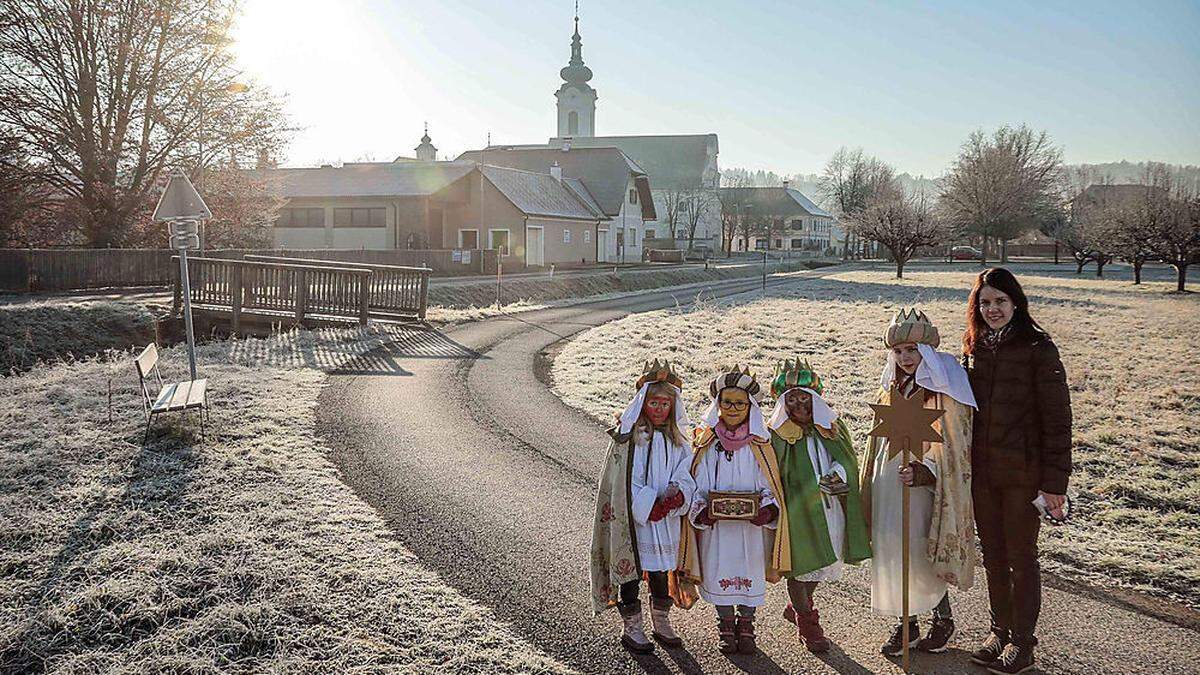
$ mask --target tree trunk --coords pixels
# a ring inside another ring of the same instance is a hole
[[[1141,281],[1141,273],[1143,262],[1141,261],[1134,261],[1133,265],[1134,277],[1134,285],[1140,285]]]
[[[1086,259],[1082,260],[1077,260],[1077,269],[1076,274],[1081,275],[1084,267],[1088,261]]]
[[[1106,260],[1102,259],[1097,259],[1097,266],[1096,275],[1099,279],[1103,277],[1103,268],[1107,262]]]
[[[1007,240],[1002,240],[999,245],[1000,247],[1000,259],[1001,263],[1008,263],[1007,248]]]
[[[1059,264],[1059,242],[1056,240],[1054,244],[1054,264],[1057,265]]]
[[[903,279],[904,262],[897,257],[896,264],[896,279]]]
[[[1183,263],[1181,264],[1173,264],[1177,271],[1177,292],[1184,292],[1186,285],[1186,279],[1188,263]]]
[[[982,238],[980,250],[981,254],[980,265],[982,267],[986,267],[988,256],[988,238],[985,234]]]

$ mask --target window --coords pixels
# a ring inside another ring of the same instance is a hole
[[[307,227],[318,228],[324,228],[324,208],[285,208],[280,210],[276,223],[276,227],[290,227],[303,228]]]
[[[765,250],[767,247],[767,239],[757,238],[755,240],[755,250]]]
[[[474,229],[459,229],[459,248],[464,249],[469,249],[473,250],[479,248],[478,231]]]
[[[645,238],[657,238],[657,230],[653,229],[646,229],[645,232]]]
[[[587,229],[585,229],[583,235],[584,233],[584,243],[590,243],[591,241],[591,230]]]
[[[579,131],[579,125],[578,114],[574,111],[570,111],[568,114],[568,135],[573,136],[578,135]]]
[[[629,189],[629,204],[637,204],[637,189]]]
[[[634,228],[629,229],[629,245],[632,247],[638,247],[638,231]]]
[[[568,228],[564,228],[563,233],[563,244],[570,244],[572,239],[571,238],[571,230]]]
[[[386,226],[386,209],[382,207],[375,207],[371,208],[334,208],[334,227],[351,227],[362,228]]]
[[[509,255],[510,247],[509,249],[510,234],[507,229],[493,229],[489,231],[489,248],[497,250],[499,255],[504,256]]]
[[[782,240],[780,239],[775,239],[774,242],[774,248],[779,249],[783,248],[782,247]]]
[[[793,249],[798,249],[803,248],[803,239],[799,239],[793,238],[790,243],[790,247]]]

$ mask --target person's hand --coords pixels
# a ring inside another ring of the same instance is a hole
[[[756,516],[750,521],[757,526],[764,526],[775,520],[778,515],[779,511],[778,507],[774,503],[760,508]]]
[[[898,472],[900,480],[904,485],[911,487],[932,485],[936,483],[936,479],[928,467],[922,463],[914,461],[905,466],[899,467]]]
[[[845,495],[849,492],[849,485],[836,472],[832,472],[821,477],[818,483],[819,490],[824,494],[835,497]]]
[[[1043,491],[1039,491],[1045,502],[1049,514],[1053,517],[1061,520],[1065,515],[1063,508],[1066,501],[1065,495],[1052,494]]]
[[[672,482],[673,483],[669,483],[663,495],[664,500],[672,500],[676,495],[681,494],[681,492],[677,484]]]
[[[716,523],[716,519],[712,517],[709,507],[706,505],[697,515],[695,519],[697,523],[703,526],[710,527]]]
[[[665,518],[671,509],[666,504],[662,498],[656,499],[656,501],[648,517],[648,522],[657,522]]]

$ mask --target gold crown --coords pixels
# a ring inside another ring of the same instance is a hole
[[[682,380],[675,370],[671,362],[656,359],[652,362],[648,361],[644,364],[642,373],[636,383],[636,388],[639,389],[644,385],[648,383],[661,382],[665,382],[674,386],[678,389],[682,390]]]
[[[884,345],[889,348],[905,342],[921,343],[937,348],[940,343],[940,336],[937,329],[923,312],[915,308],[907,309],[902,308],[893,318],[884,335]]]
[[[720,372],[710,383],[710,393],[714,400],[722,389],[733,387],[745,390],[751,397],[757,398],[761,388],[755,376],[748,367],[740,367],[735,364],[731,369]]]
[[[798,357],[794,360],[789,359],[776,365],[771,383],[771,395],[777,399],[787,390],[794,387],[804,387],[814,390],[819,394],[823,393],[823,382],[815,370],[807,360]]]

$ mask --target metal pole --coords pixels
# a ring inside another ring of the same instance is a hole
[[[498,258],[497,263],[496,288],[496,306],[497,308],[501,307],[501,289],[502,267],[502,262]]]
[[[184,319],[191,380],[197,380],[195,346],[190,298],[190,283],[186,247],[180,249],[180,271],[183,294]]]
[[[903,645],[902,660],[902,667],[905,672],[909,671],[909,630],[910,624],[909,615],[910,546],[909,541],[910,487],[906,484],[902,484],[902,615],[902,641]],[[910,441],[906,437],[902,449],[902,467],[907,467],[910,460]]]
[[[762,272],[762,289],[765,293],[766,286],[767,270],[767,257],[768,255],[767,250],[764,249],[763,255]],[[769,238],[767,244],[769,248]]]

